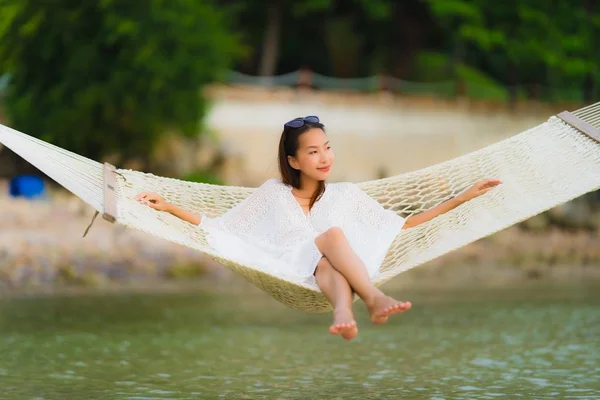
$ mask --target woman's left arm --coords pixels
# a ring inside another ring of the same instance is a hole
[[[429,221],[439,216],[476,197],[480,196],[502,183],[499,179],[486,179],[476,183],[471,187],[453,198],[421,213],[413,215],[406,219],[405,223],[402,229],[408,229]]]

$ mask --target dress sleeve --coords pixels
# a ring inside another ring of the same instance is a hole
[[[202,217],[200,225],[201,228],[218,227],[227,231],[242,235],[248,234],[259,226],[264,221],[270,210],[273,206],[273,192],[272,187],[274,180],[268,180],[245,198],[218,218],[208,218]]]
[[[394,239],[399,235],[406,220],[391,210],[386,209],[377,201],[368,195],[356,185],[352,183],[348,186],[345,198],[346,206],[345,208],[349,214],[345,221],[343,228],[353,248],[363,261],[372,277],[376,276],[383,261]]]
[[[390,229],[396,233],[404,226],[406,219],[400,216],[393,211],[386,209],[377,201],[368,195],[355,184],[349,184],[350,200],[353,204],[352,208],[356,214],[352,217],[357,219],[365,228],[372,229],[377,231],[381,230]]]

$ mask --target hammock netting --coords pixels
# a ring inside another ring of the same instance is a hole
[[[380,269],[381,274],[374,283],[378,286],[401,273],[582,195],[600,188],[600,102],[570,113],[566,112],[551,117],[544,123],[471,153],[415,171],[386,178],[362,182],[357,185],[384,206],[405,217],[424,211],[454,196],[480,179],[497,177],[503,181],[502,185],[424,224],[403,231],[395,238]],[[163,212],[159,212],[137,202],[134,198],[140,191],[154,191],[180,207],[210,217],[219,216],[252,193],[255,188],[189,182],[128,169],[115,169],[114,201],[116,205],[116,223],[195,249],[208,255],[289,307],[310,312],[323,312],[331,310],[331,306],[316,285],[304,282],[296,282],[261,271],[259,266],[240,264],[217,252],[208,245],[203,229]],[[105,213],[105,165],[0,124],[0,141],[100,213]]]

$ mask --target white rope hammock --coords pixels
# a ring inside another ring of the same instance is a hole
[[[378,286],[405,271],[589,192],[600,189],[600,102],[570,113],[564,112],[533,128],[469,154],[416,171],[387,178],[359,183],[360,187],[384,206],[405,217],[428,209],[452,197],[478,180],[491,177],[501,179],[503,184],[483,196],[476,198],[429,222],[401,232],[393,242],[380,269],[381,274],[375,282]],[[242,265],[219,254],[208,245],[202,230],[167,213],[159,212],[137,202],[133,197],[141,191],[155,191],[174,204],[194,212],[212,217],[220,215],[250,194],[255,188],[194,183],[131,170],[115,169],[4,126],[0,124],[0,142],[8,147],[101,213],[106,219],[203,252],[240,275],[288,307],[311,312],[326,312],[332,308],[316,285],[292,281],[267,273],[252,265]]]

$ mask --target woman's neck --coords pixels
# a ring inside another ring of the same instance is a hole
[[[319,184],[320,183],[316,180],[309,178],[305,177],[304,175],[300,176],[300,188],[295,190],[297,193],[308,196],[312,196],[318,188]]]

